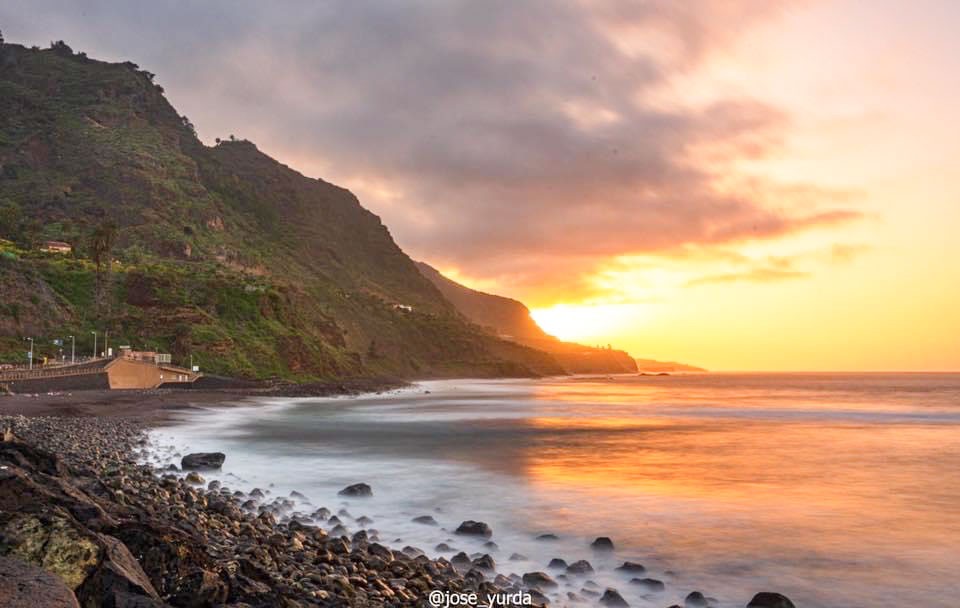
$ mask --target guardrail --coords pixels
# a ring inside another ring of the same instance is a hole
[[[31,370],[27,369],[0,370],[0,382],[5,382],[32,379],[71,376],[84,375],[102,372],[106,363],[113,358],[97,358],[79,364],[57,365],[49,365]]]

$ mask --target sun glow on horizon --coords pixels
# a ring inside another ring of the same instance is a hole
[[[548,333],[562,340],[582,342],[589,345],[596,344],[607,345],[611,336],[623,331],[636,330],[649,321],[649,312],[640,304],[566,304],[562,303],[548,307],[532,309],[531,315],[538,325]]]

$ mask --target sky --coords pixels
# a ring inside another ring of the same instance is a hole
[[[960,36],[960,4],[948,1],[838,0],[543,1],[209,2],[134,2],[7,0],[0,6],[0,27],[8,41],[45,46],[58,38],[96,59],[135,62],[157,75],[174,107],[191,118],[204,142],[235,134],[303,173],[348,187],[382,219],[403,249],[469,286],[524,300],[543,327],[560,338],[624,348],[635,356],[687,362],[718,370],[960,370]]]

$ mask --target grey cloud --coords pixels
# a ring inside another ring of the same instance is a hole
[[[402,246],[418,258],[457,266],[473,276],[506,276],[520,291],[560,280],[572,286],[604,257],[774,237],[797,230],[849,220],[857,213],[826,200],[778,209],[756,194],[762,183],[739,195],[718,190],[714,169],[697,160],[697,148],[720,145],[727,155],[758,156],[777,146],[790,118],[755,100],[727,99],[701,109],[665,108],[648,101],[648,93],[679,70],[686,70],[749,25],[781,9],[783,2],[728,1],[615,3],[602,0],[572,2],[237,2],[225,0],[191,3],[13,1],[0,8],[0,24],[9,39],[42,44],[59,37],[96,58],[131,59],[157,74],[177,108],[188,115],[207,139],[232,133],[254,140],[263,150],[281,158],[316,158],[326,171],[322,177],[349,187],[352,179],[374,180],[401,194],[397,201],[362,200],[382,217]],[[681,51],[676,58],[625,52],[616,37],[652,30],[669,37]]]

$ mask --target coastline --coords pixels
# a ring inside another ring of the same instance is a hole
[[[379,382],[374,385],[320,385],[284,390],[207,390],[100,391],[0,397],[0,431],[12,426],[15,437],[0,442],[0,599],[4,598],[2,581],[12,569],[35,563],[60,577],[44,584],[44,592],[67,592],[65,606],[382,606],[430,606],[429,592],[475,595],[479,598],[466,605],[485,605],[482,598],[499,598],[498,606],[545,606],[557,582],[546,572],[499,575],[490,554],[460,554],[448,560],[414,547],[397,548],[381,541],[372,527],[350,535],[325,530],[333,513],[323,507],[302,512],[301,496],[279,496],[226,487],[161,463],[181,456],[167,446],[154,443],[147,431],[175,422],[176,414],[190,409],[255,406],[257,397],[303,397],[378,393],[412,384]],[[599,587],[593,596],[568,597],[569,602],[618,607],[629,606],[616,589]],[[792,603],[777,594],[761,594],[748,607],[792,608]],[[85,547],[86,558],[57,553],[58,546],[79,544]],[[711,605],[700,595],[684,606]],[[60,590],[65,579],[77,584]]]
[[[32,576],[38,587],[20,584],[21,602],[37,595],[61,599],[43,605],[139,607],[190,606],[422,606],[428,593],[476,593],[483,597],[506,593],[508,582],[514,593],[538,593],[534,590],[522,591],[516,581],[485,581],[487,572],[474,567],[457,567],[443,559],[431,560],[419,549],[394,550],[376,542],[376,535],[362,530],[351,537],[329,535],[322,528],[304,524],[296,517],[277,522],[286,498],[262,499],[260,509],[240,508],[252,498],[215,483],[205,485],[193,474],[185,477],[140,463],[150,450],[144,421],[116,416],[0,416],[0,426],[15,429],[0,442],[0,581],[34,564],[59,576],[59,582]],[[0,596],[16,607],[17,595],[0,583]],[[532,605],[527,600],[509,605]]]
[[[253,404],[258,397],[321,397],[375,393],[410,386],[408,382],[395,379],[372,378],[323,383],[288,384],[259,388],[167,388],[144,390],[90,390],[0,395],[0,416],[47,416],[125,418],[147,424],[162,424],[180,411],[209,407],[229,407],[241,404]]]

